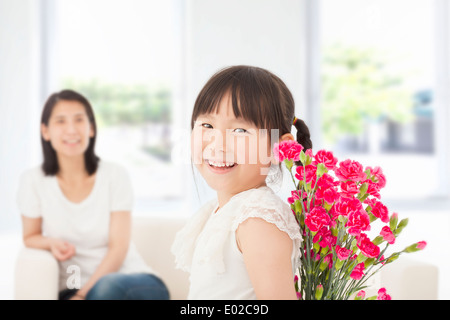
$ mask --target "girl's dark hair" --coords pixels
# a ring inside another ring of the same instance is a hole
[[[97,129],[93,110],[88,100],[80,94],[72,90],[63,90],[61,91],[50,95],[45,104],[42,113],[41,120],[41,124],[48,126],[49,120],[55,106],[60,100],[71,101],[76,101],[81,103],[84,107],[90,123],[93,127],[94,133],[94,137],[90,138],[88,147],[84,154],[86,170],[90,176],[95,173],[98,167],[99,157],[97,157],[94,151]],[[41,133],[41,140],[44,160],[42,165],[42,169],[46,175],[56,175],[59,171],[59,166],[55,150],[52,148],[50,141],[45,141]]]
[[[278,129],[280,137],[286,133],[290,133],[294,118],[295,106],[293,96],[283,81],[278,77],[272,73],[262,68],[242,65],[225,68],[213,75],[200,92],[195,102],[191,120],[191,130],[194,126],[195,121],[201,114],[208,114],[214,112],[218,112],[219,103],[225,94],[230,93],[234,115],[255,124],[259,128],[270,129]],[[312,143],[310,139],[310,132],[303,120],[298,119],[295,125],[297,132],[297,141],[304,147],[305,151],[312,148]]]

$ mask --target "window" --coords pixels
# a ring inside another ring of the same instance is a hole
[[[323,146],[335,151],[339,159],[351,158],[359,160],[365,165],[382,167],[389,180],[384,193],[392,198],[421,197],[430,195],[438,189],[439,177],[436,144],[435,53],[434,2],[425,0],[401,0],[397,1],[377,0],[362,1],[354,0],[322,0],[320,8],[321,93],[320,102],[320,113]],[[420,181],[413,173],[421,167]]]
[[[55,19],[46,29],[48,36],[48,56],[52,60],[47,62],[49,77],[49,93],[66,88],[77,90],[86,96],[93,105],[98,125],[97,145],[96,150],[100,158],[122,164],[126,167],[132,179],[136,200],[135,211],[145,213],[175,210],[183,199],[183,175],[179,165],[170,158],[174,144],[174,131],[180,106],[181,44],[180,1],[144,0],[65,0],[51,2]]]

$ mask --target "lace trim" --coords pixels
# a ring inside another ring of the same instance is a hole
[[[176,268],[189,272],[192,264],[192,260],[196,244],[197,239],[208,219],[212,210],[216,205],[216,201],[211,201],[203,206],[187,223],[177,234],[172,245],[171,250],[175,257]]]
[[[302,240],[296,221],[286,221],[291,219],[288,219],[284,216],[279,214],[272,209],[263,209],[254,207],[256,208],[250,208],[243,214],[237,217],[233,222],[231,230],[236,231],[239,225],[246,220],[250,218],[261,218],[269,223],[273,224],[281,231],[286,233],[293,240],[298,239]]]
[[[275,195],[271,189],[267,187],[263,187],[258,189],[253,189],[242,192],[234,197],[223,207],[216,214],[212,215],[212,211],[217,203],[216,201],[211,201],[200,210],[186,225],[177,235],[171,249],[174,254],[177,267],[189,272],[193,261],[194,251],[199,263],[211,263],[217,272],[222,274],[225,270],[223,259],[223,253],[225,242],[230,232],[235,232],[240,223],[249,218],[256,217],[261,218],[270,223],[272,223],[289,236],[294,242],[294,246],[292,258],[294,265],[297,267],[300,257],[300,251],[301,237],[297,222],[288,205]],[[204,228],[207,222],[208,224],[207,228]],[[197,241],[200,235],[201,241]]]

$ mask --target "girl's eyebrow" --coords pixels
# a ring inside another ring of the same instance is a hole
[[[201,121],[198,119],[214,121],[215,120],[224,120],[222,119],[224,118],[214,114],[204,114],[198,116],[196,121]],[[237,117],[239,118],[231,118],[224,121],[228,121],[230,123],[235,124],[239,124],[252,125],[252,123],[242,117]]]

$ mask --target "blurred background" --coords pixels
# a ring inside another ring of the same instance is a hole
[[[364,166],[381,166],[388,182],[381,193],[383,202],[401,218],[410,217],[410,223],[398,240],[397,249],[420,240],[428,241],[427,250],[410,256],[439,266],[439,299],[450,299],[449,253],[450,237],[450,94],[450,5],[448,0],[95,0],[0,0],[0,299],[11,299],[15,255],[22,244],[20,217],[15,201],[19,175],[28,168],[40,165],[42,159],[39,128],[41,110],[46,99],[52,93],[67,88],[79,91],[91,101],[99,124],[96,153],[103,159],[118,162],[126,167],[132,179],[135,196],[135,215],[152,215],[189,216],[214,194],[193,171],[189,161],[190,114],[197,94],[213,73],[227,65],[246,64],[266,68],[281,77],[293,93],[296,103],[296,116],[305,120],[311,131],[315,151],[325,148],[333,151],[340,161],[350,158],[360,161]],[[284,198],[292,186],[283,181],[277,192]]]

